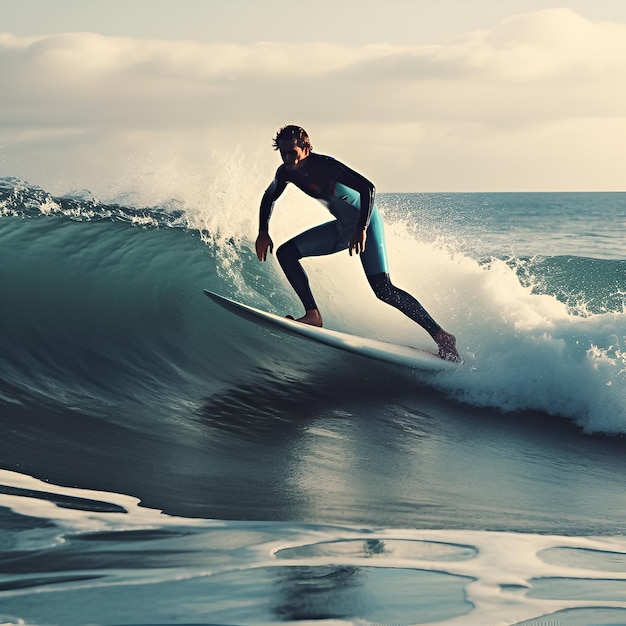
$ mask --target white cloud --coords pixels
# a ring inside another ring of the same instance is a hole
[[[550,188],[545,172],[551,166],[562,189],[569,175],[571,188],[624,188],[610,161],[624,140],[626,109],[626,24],[594,23],[565,8],[508,17],[491,31],[476,31],[447,44],[419,46],[258,43],[247,45],[142,40],[80,33],[24,38],[0,34],[0,79],[2,86],[0,148],[6,174],[22,175],[38,158],[37,171],[72,164],[86,172],[99,145],[121,155],[174,151],[191,142],[214,141],[215,135],[236,141],[264,138],[264,150],[277,126],[291,121],[308,127],[318,151],[334,153],[359,169],[365,168],[380,188],[395,190],[427,189],[435,180],[438,189],[472,189],[502,188],[502,177],[488,174],[515,163],[515,174],[505,177],[511,188]],[[578,134],[588,155],[577,167],[567,155]],[[461,154],[469,163],[470,178],[459,160]],[[560,129],[573,133],[570,142]]]
[[[626,29],[625,25],[607,24],[594,24],[568,9],[548,9],[535,13],[515,16],[505,20],[493,31],[476,35],[472,55],[476,66],[502,80],[565,80],[578,82],[582,79],[605,78],[626,69],[626,59],[624,55]]]

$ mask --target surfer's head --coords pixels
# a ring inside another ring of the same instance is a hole
[[[273,141],[273,146],[275,150],[280,150],[279,143],[284,140],[287,140],[291,142],[292,138],[296,140],[296,145],[301,148],[312,152],[312,146],[310,143],[309,137],[307,133],[302,127],[295,125],[287,125],[280,128]]]
[[[274,139],[273,145],[275,150],[279,150],[285,167],[289,170],[296,170],[303,166],[312,149],[308,135],[305,130],[298,126],[291,125],[280,128]]]

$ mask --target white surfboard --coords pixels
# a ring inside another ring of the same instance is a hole
[[[210,291],[204,290],[205,294],[219,305],[236,314],[251,321],[264,323],[276,328],[337,348],[363,356],[407,367],[433,371],[442,371],[456,366],[458,364],[442,359],[433,353],[417,348],[395,344],[378,340],[365,338],[337,331],[316,327],[270,313],[235,301]]]

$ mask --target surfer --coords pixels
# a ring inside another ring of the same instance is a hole
[[[336,219],[303,232],[280,246],[275,254],[286,276],[305,308],[305,315],[296,321],[320,327],[324,324],[310,288],[308,278],[299,260],[305,257],[326,255],[348,249],[350,254],[360,255],[362,265],[369,283],[378,299],[396,308],[420,325],[431,335],[439,349],[439,356],[447,360],[459,361],[455,337],[441,328],[414,297],[392,284],[389,275],[382,219],[374,202],[375,187],[368,179],[331,157],[314,153],[307,132],[299,126],[289,125],[281,128],[274,138],[273,147],[280,152],[283,163],[277,170],[274,179],[263,195],[260,206],[259,231],[255,246],[259,261],[265,261],[268,253],[273,251],[274,244],[269,234],[269,221],[275,203],[290,182],[308,195],[322,202]]]

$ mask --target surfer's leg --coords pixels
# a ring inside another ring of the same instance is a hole
[[[377,298],[399,310],[426,330],[437,344],[439,351],[439,356],[448,360],[456,361],[460,360],[456,347],[456,340],[454,336],[442,329],[428,313],[418,300],[405,291],[395,286],[391,281],[389,276],[385,245],[383,223],[379,214],[376,209],[372,214],[367,233],[366,248],[361,256],[361,260],[368,280]]]
[[[438,325],[417,299],[405,291],[395,286],[391,281],[388,273],[380,273],[367,277],[369,282],[377,298],[399,310],[426,330],[437,344],[439,351],[439,356],[447,360],[456,361],[460,360],[456,347],[456,338]]]
[[[396,308],[420,325],[434,338],[441,330],[441,328],[422,306],[418,300],[405,291],[395,286],[391,281],[388,273],[380,273],[372,276],[367,276],[369,283],[378,299]]]
[[[370,285],[378,299],[398,309],[410,318],[422,326],[434,339],[441,328],[432,318],[415,298],[406,292],[396,287],[391,281],[389,275],[384,235],[384,226],[377,208],[372,214],[367,232],[365,251],[361,254],[361,261]]]
[[[277,249],[276,256],[289,282],[301,301],[305,309],[305,314],[299,321],[322,327],[323,321],[310,287],[308,278],[300,262],[303,257],[326,255],[337,251],[337,225],[335,220],[306,231],[288,241]]]
[[[278,247],[276,255],[286,277],[301,301],[305,309],[305,316],[297,320],[317,326],[322,326],[323,322],[316,303],[310,288],[308,278],[300,262],[302,257],[293,239]]]

